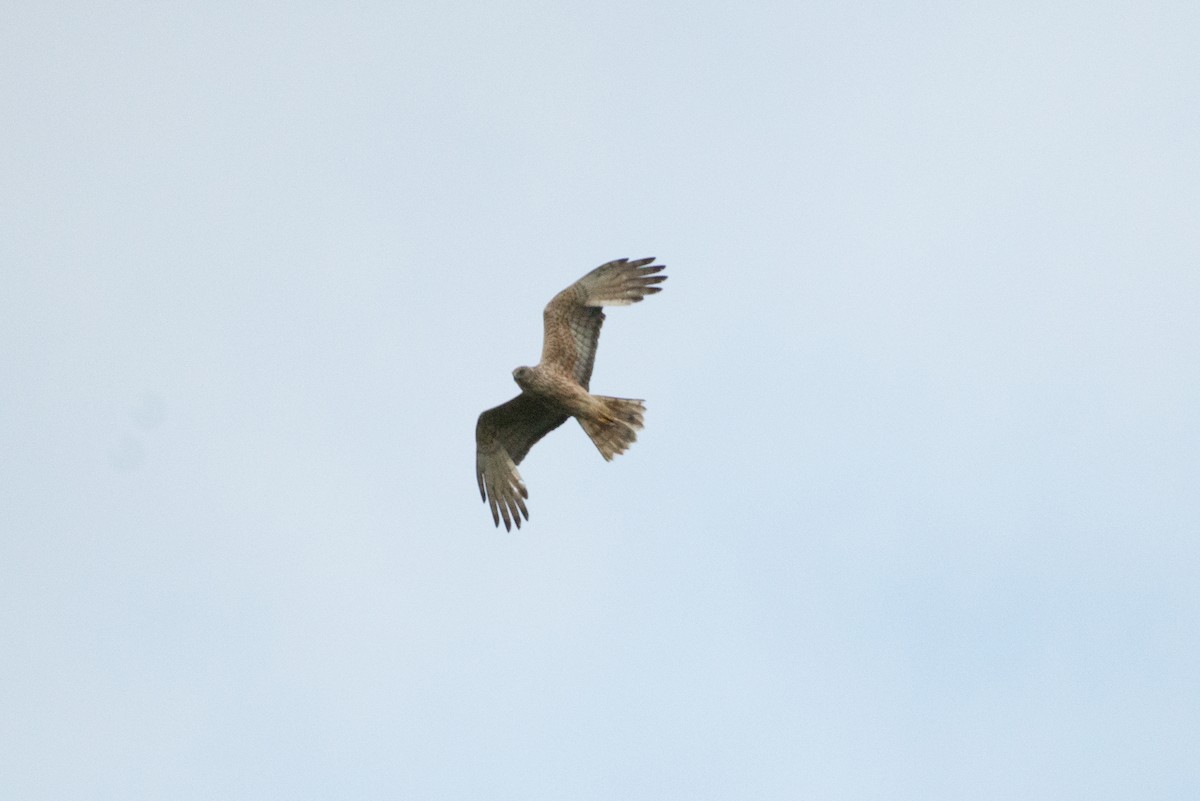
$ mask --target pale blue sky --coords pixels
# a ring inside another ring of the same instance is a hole
[[[1135,2],[924,3],[8,3],[0,14],[0,643],[0,795],[22,801],[181,799],[1196,799],[1200,790],[1200,59],[1200,6]],[[631,451],[606,465],[574,422],[545,439],[522,465],[533,519],[518,533],[496,532],[474,485],[474,417],[515,393],[510,369],[538,358],[542,307],[553,294],[604,260],[649,255],[669,265],[664,293],[608,316],[592,388],[648,400],[647,428]]]

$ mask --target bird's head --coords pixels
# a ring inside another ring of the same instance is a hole
[[[512,374],[515,382],[523,389],[527,389],[532,376],[532,369],[526,366],[520,366],[513,370]]]

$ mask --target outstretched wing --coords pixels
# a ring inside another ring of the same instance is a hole
[[[600,330],[605,317],[600,307],[632,304],[640,301],[647,295],[662,291],[656,284],[666,281],[666,276],[654,275],[664,269],[666,265],[653,265],[654,257],[632,261],[621,259],[609,262],[593,270],[554,297],[544,310],[544,344],[541,359],[543,365],[552,365],[571,374],[582,387],[588,388],[593,367]]]
[[[523,499],[528,498],[528,493],[516,468],[534,444],[566,420],[568,415],[554,411],[532,396],[522,393],[509,401],[479,415],[476,431],[477,451],[476,465],[477,479],[482,499],[489,503],[494,521],[498,527],[502,515],[507,530],[511,530],[512,521],[520,528],[523,514],[527,521],[529,514]]]

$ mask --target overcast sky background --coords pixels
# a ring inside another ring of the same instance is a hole
[[[0,791],[23,801],[74,799],[1195,799],[1200,793],[1200,46],[1200,7],[1193,2],[1037,2],[965,3],[5,3],[0,20]],[[668,264],[665,292],[607,316],[592,389],[647,400],[647,426],[634,449],[607,465],[573,421],[538,444],[522,466],[533,519],[518,533],[497,532],[474,484],[475,416],[516,393],[509,371],[539,358],[542,308],[552,295],[604,260],[650,255]]]

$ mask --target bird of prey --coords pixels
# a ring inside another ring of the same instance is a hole
[[[530,517],[525,503],[529,494],[516,468],[534,444],[571,417],[575,417],[606,461],[627,450],[643,427],[644,401],[589,394],[589,387],[600,330],[605,317],[601,307],[631,305],[658,291],[666,276],[657,274],[666,266],[653,264],[653,257],[631,261],[623,258],[601,265],[553,297],[544,310],[544,343],[539,365],[517,367],[512,375],[522,392],[509,401],[480,414],[476,428],[476,475],[482,499],[488,503],[497,528],[502,517],[507,531]]]

